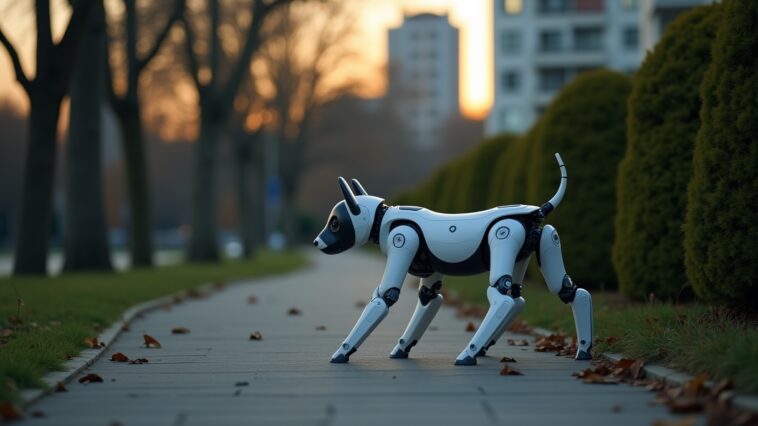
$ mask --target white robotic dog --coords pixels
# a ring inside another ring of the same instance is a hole
[[[479,328],[467,346],[457,357],[454,365],[476,365],[476,357],[481,356],[499,339],[523,308],[525,302],[521,294],[521,286],[532,252],[536,253],[540,269],[549,289],[572,308],[578,341],[577,360],[590,360],[593,335],[592,305],[590,293],[574,284],[565,270],[557,230],[550,225],[542,226],[544,219],[561,201],[566,190],[567,173],[560,156],[555,154],[563,177],[556,194],[541,207],[525,205],[509,205],[478,212],[459,214],[444,214],[413,206],[387,206],[382,199],[369,195],[356,179],[352,179],[355,195],[342,177],[338,180],[345,199],[335,205],[324,228],[313,243],[324,253],[336,254],[369,241],[378,243],[387,260],[383,278],[351,332],[331,358],[331,363],[345,363],[383,319],[399,297],[401,287],[407,273],[421,278],[417,305],[409,324],[390,355],[391,358],[407,358],[410,350],[419,340],[440,308],[443,298],[440,292],[443,275],[472,275],[489,270],[489,285],[487,292],[490,307]]]

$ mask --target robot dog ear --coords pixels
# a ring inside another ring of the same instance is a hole
[[[351,182],[354,190],[357,195],[361,195],[363,196],[368,195],[367,191],[365,190],[357,179],[352,179]]]
[[[360,208],[358,204],[357,200],[347,183],[343,177],[339,177],[338,182],[342,191],[345,201],[350,211],[354,215],[360,214]]]

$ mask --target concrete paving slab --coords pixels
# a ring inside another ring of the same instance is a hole
[[[584,385],[570,374],[587,367],[588,363],[533,351],[532,347],[516,347],[498,344],[474,367],[453,366],[453,360],[472,336],[452,309],[443,308],[407,361],[387,358],[413,312],[417,291],[404,285],[400,300],[348,364],[329,364],[329,358],[362,312],[355,302],[366,302],[380,279],[384,264],[379,256],[358,252],[332,256],[313,254],[313,266],[293,274],[239,284],[206,299],[188,300],[167,310],[155,311],[134,322],[87,372],[102,375],[104,383],[87,384],[71,383],[68,391],[44,397],[28,409],[45,414],[43,418],[27,418],[24,423],[55,425],[231,425],[242,424],[289,425],[486,424],[541,425],[581,424],[588,425],[646,425],[657,419],[672,418],[664,407],[649,406],[655,395],[627,385]],[[499,376],[502,355],[513,356],[523,376]],[[148,358],[148,364],[132,365],[108,361],[114,352],[121,352],[132,358]],[[150,334],[162,343],[162,349],[145,349],[142,334]],[[260,330],[264,339],[254,342],[247,337],[253,330]],[[188,327],[190,334],[171,334],[173,327]],[[301,315],[287,315],[291,306],[300,309]],[[259,303],[250,305],[246,299],[253,294]]]

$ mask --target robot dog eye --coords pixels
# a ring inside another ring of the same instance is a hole
[[[335,217],[334,217],[330,220],[329,225],[329,227],[331,231],[335,233],[339,231],[340,227],[340,225],[339,220]]]

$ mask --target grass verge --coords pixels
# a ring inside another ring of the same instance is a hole
[[[738,317],[720,308],[706,306],[701,304],[675,305],[660,303],[635,304],[627,302],[617,293],[593,292],[594,326],[597,339],[596,351],[618,352],[629,358],[640,358],[693,374],[704,372],[712,379],[728,378],[733,380],[736,390],[749,393],[758,393],[758,327],[755,320]],[[549,292],[539,279],[526,284],[523,293],[527,305],[521,315],[531,326],[543,327],[573,336],[574,328],[571,309]],[[446,277],[444,287],[455,292],[465,303],[486,304],[485,288],[487,281],[487,275],[469,277]]]
[[[85,348],[84,339],[93,336],[119,318],[126,309],[138,303],[208,283],[228,281],[286,272],[305,265],[307,260],[298,253],[260,252],[253,260],[238,262],[229,261],[218,264],[187,264],[148,269],[137,269],[119,273],[71,273],[49,278],[0,278],[0,319],[4,324],[0,330],[0,402],[19,402],[18,389],[44,386],[41,379],[47,372],[59,370],[66,358],[77,354]]]

